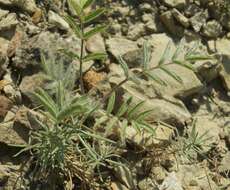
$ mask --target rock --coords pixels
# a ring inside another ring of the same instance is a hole
[[[222,60],[222,66],[221,64],[222,69],[220,73],[220,77],[222,78],[224,86],[228,92],[229,90],[230,92],[230,63],[229,65],[230,59],[230,54],[228,50],[229,50],[230,46],[230,40],[223,38],[224,39],[219,39],[216,41],[215,48],[218,54],[221,56]]]
[[[22,145],[26,145],[26,144],[28,141],[28,134],[29,130],[24,127],[19,126],[15,126],[14,123],[15,122],[10,121],[2,124],[0,124],[0,131],[1,135],[0,138],[0,142],[3,143],[10,145],[18,145],[16,146]]]
[[[134,50],[136,50],[138,47],[136,42],[131,41],[124,38],[114,37],[116,38],[111,38],[107,40],[106,41],[106,45],[107,47],[109,52],[116,58],[117,58],[121,55],[123,55],[128,52]]]
[[[0,56],[4,56],[3,57],[7,56],[7,52],[9,44],[9,41],[4,38],[1,38],[0,36]]]
[[[147,34],[152,33],[158,32],[159,30],[159,23],[158,23],[155,15],[149,14],[145,14],[142,16],[142,20],[145,24],[146,32]]]
[[[173,135],[173,129],[167,127],[162,125],[152,125],[152,128],[155,129],[155,135],[152,134],[146,131],[141,132],[141,133],[134,128],[133,126],[127,127],[125,132],[126,134],[126,138],[137,145],[143,147],[147,147],[151,149],[155,145],[161,145],[165,143],[168,143]]]
[[[136,189],[135,181],[129,168],[125,166],[118,166],[114,167],[114,174],[119,181],[120,182],[126,187],[128,188],[126,189]],[[120,190],[120,188],[118,189]],[[122,187],[121,189],[123,189]]]
[[[62,30],[68,31],[70,28],[68,23],[60,16],[56,13],[52,11],[50,11],[48,12],[48,16],[49,22],[50,24],[55,26]]]
[[[176,176],[179,181],[182,182],[183,186],[183,188],[187,190],[188,189],[192,186],[196,186],[199,187],[199,190],[202,189],[209,189],[211,184],[211,187],[214,189],[218,189],[217,186],[210,176],[208,181],[207,179],[207,174],[206,170],[208,170],[208,168],[203,168],[205,167],[201,164],[191,164],[189,165],[179,165],[179,167],[176,173]],[[205,175],[206,177],[204,177]]]
[[[13,8],[18,8],[22,10],[23,11],[27,12],[31,14],[35,12],[37,8],[37,7],[34,0],[24,0],[22,4],[21,0],[0,0],[0,4],[5,5],[3,6],[8,6],[12,8],[15,7]]]
[[[174,73],[180,77],[183,82],[183,84],[181,84],[170,76],[164,72],[158,69],[157,68],[154,72],[153,70],[152,73],[161,78],[169,84],[167,86],[163,86],[158,84],[154,82],[153,85],[155,89],[163,94],[167,94],[167,95],[183,97],[183,98],[198,92],[200,91],[203,85],[197,77],[194,72],[184,67],[177,65],[169,65],[165,67],[167,68]],[[156,66],[159,62],[165,49],[170,41],[173,41],[167,35],[163,33],[164,34],[155,34],[151,36],[151,39],[149,39],[149,45],[153,47],[152,55],[152,59],[150,63],[151,66]],[[169,60],[165,61],[171,61],[170,58],[175,50],[176,48],[173,42],[171,44],[171,50],[169,56],[168,54]]]
[[[175,174],[175,172],[171,172],[173,173],[169,173],[167,177],[164,180],[159,189],[160,190],[183,190],[181,182],[179,181]]]
[[[167,6],[175,8],[183,9],[186,4],[186,0],[163,0],[164,4]]]
[[[152,48],[152,52],[151,56],[152,58],[150,63],[152,67],[158,65],[159,62],[166,48],[168,43],[171,42],[171,49],[170,53],[172,54],[176,49],[175,44],[173,43],[171,38],[165,33],[161,33],[159,34],[155,34],[151,35],[148,41],[149,46],[153,47]],[[171,56],[173,55],[169,55],[169,57]]]
[[[139,182],[138,185],[139,190],[148,190],[153,188],[153,183],[152,185],[153,182],[151,181],[154,181],[150,178],[145,178]]]
[[[195,32],[199,32],[204,24],[205,24],[208,17],[208,14],[207,9],[206,11],[202,11],[198,13],[196,13],[192,18],[191,16],[190,21],[191,25]]]
[[[220,36],[222,34],[223,30],[221,25],[215,20],[211,20],[213,21],[208,21],[203,27],[202,32],[205,37],[212,38],[216,38]]]
[[[208,139],[201,145],[202,147],[202,148],[205,152],[209,151],[212,147],[213,146],[220,142],[220,138],[219,135],[221,131],[221,129],[215,121],[213,121],[208,117],[203,117],[200,116],[196,117],[196,122],[195,124],[196,130],[199,136],[204,135],[202,134],[208,133],[203,137],[206,139]],[[188,129],[191,131],[192,129],[193,128]]]
[[[101,34],[96,34],[98,35],[95,35],[89,39],[87,40],[86,44],[86,48],[89,52],[93,53],[102,52],[106,52],[104,41],[103,36],[102,38]]]
[[[23,34],[24,36],[23,32],[16,31],[14,35],[9,44],[9,46],[7,50],[7,53],[8,57],[13,57],[15,55],[16,49],[20,47],[22,39],[23,39]]]
[[[132,40],[136,40],[145,34],[145,25],[142,23],[137,23],[136,25],[132,25],[129,29],[127,36],[128,39]]]
[[[141,109],[140,108],[140,113],[147,110],[152,110],[152,111],[146,119],[147,121],[151,123],[155,121],[162,121],[168,123],[172,125],[177,124],[178,126],[182,125],[187,121],[189,120],[191,116],[190,114],[182,102],[172,97],[162,98],[163,99],[154,97],[154,92],[150,91],[149,93],[149,89],[143,81],[141,86],[137,86],[137,85],[132,83],[132,82],[125,83],[122,87],[123,90],[125,94],[123,96],[124,99],[129,99],[127,98],[131,96],[133,97],[132,106],[136,105],[137,104],[141,101],[145,101],[145,103]],[[111,77],[109,82],[118,84],[122,79],[122,77]]]
[[[221,65],[219,61],[217,60],[205,60],[201,61],[197,61],[194,65],[195,70],[196,68],[197,73],[203,81],[210,82],[215,79],[220,75],[221,67]]]
[[[12,59],[12,65],[17,68],[26,70],[28,67],[29,71],[30,76],[31,75],[32,69],[37,70],[41,68],[40,62],[40,58],[42,51],[46,57],[53,60],[53,61],[57,61],[61,62],[68,63],[72,61],[69,57],[65,56],[58,51],[60,49],[67,49],[77,53],[78,52],[80,51],[80,46],[79,39],[73,36],[66,38],[61,37],[59,34],[46,31],[40,33],[36,35],[31,38],[28,38],[25,34],[21,42],[21,46],[16,49],[15,55]]]
[[[32,17],[32,21],[34,24],[38,24],[42,19],[43,14],[42,10],[38,8],[38,10],[37,8]]]
[[[110,184],[111,190],[129,190],[126,186],[121,183],[117,182],[111,182],[111,186]]]
[[[2,186],[2,184],[5,184],[10,176],[10,175],[7,170],[6,166],[2,165],[0,165],[0,186]]]
[[[10,11],[0,9],[0,20],[6,16],[9,12]]]
[[[158,166],[156,166],[151,169],[151,174],[158,183],[162,183],[166,176],[166,169],[162,168],[164,167]]]
[[[184,31],[182,27],[178,25],[177,24],[174,19],[173,16],[172,12],[171,11],[167,11],[163,13],[160,16],[160,18],[162,22],[168,30],[170,32],[174,35],[177,36],[182,36]]]
[[[189,19],[186,17],[176,9],[175,8],[172,10],[172,14],[177,21],[183,26],[186,28],[188,28],[190,25]]]
[[[0,95],[0,118],[4,118],[7,113],[12,107],[13,104],[12,101],[7,98],[7,97]]]
[[[137,50],[133,50],[126,53],[122,56],[123,58],[126,62],[130,69],[131,68],[140,67],[143,61],[143,50],[139,49],[135,49]]]
[[[22,94],[29,98],[30,99],[32,99],[32,93],[34,93],[37,88],[40,87],[44,87],[45,80],[43,75],[42,77],[42,74],[38,73],[39,74],[35,74],[30,76],[25,76],[22,80],[20,84],[19,88]]]
[[[192,70],[186,68],[179,65],[169,65],[164,68],[166,68],[171,72],[177,75],[182,81],[182,83],[180,83],[163,71],[159,69],[152,71],[152,74],[160,78],[167,83],[167,86],[161,85],[153,81],[153,88],[159,93],[173,96],[183,98],[185,98],[189,96],[199,92],[202,89],[203,85]]]
[[[230,172],[230,164],[229,166],[230,160],[230,154],[228,151],[228,153],[224,155],[223,159],[222,159],[219,168],[218,166],[218,171],[224,174],[225,173],[226,174]]]
[[[12,13],[8,14],[5,18],[1,19],[0,24],[0,31],[12,30],[15,29],[15,28],[18,23],[17,17],[15,13]]]
[[[196,14],[202,12],[201,6],[200,8],[197,4],[191,3],[187,3],[189,4],[185,7],[185,11],[184,12],[186,17],[192,17]]]
[[[14,123],[15,125],[24,127],[28,129],[32,129],[37,130],[40,128],[40,123],[39,125],[38,121],[44,121],[45,119],[43,115],[30,109],[26,107],[22,106],[17,111],[14,119]]]

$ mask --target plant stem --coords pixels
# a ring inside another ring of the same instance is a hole
[[[103,97],[102,101],[103,103],[109,98],[112,93],[116,91],[119,87],[126,83],[129,79],[129,77],[128,77],[124,79],[119,83],[113,87],[110,91],[111,92],[109,92]],[[143,70],[139,73],[136,75],[139,76],[139,77],[143,75],[146,71],[147,70],[149,71],[154,70],[161,67],[161,65],[158,65],[154,66],[145,70]],[[171,65],[175,63],[171,62],[166,64],[164,65]]]
[[[81,22],[80,25],[82,35],[81,42],[81,46],[80,61],[79,59],[80,63],[80,70],[79,68],[80,72],[80,89],[82,94],[86,93],[85,92],[83,78],[83,67],[82,69],[83,65],[83,61],[84,47],[84,36],[83,38],[84,31],[84,27],[82,21],[79,22]]]
[[[103,103],[110,97],[113,92],[114,92],[121,86],[129,80],[129,78],[126,78],[123,80],[118,84],[113,87],[110,92],[105,95],[102,100]]]

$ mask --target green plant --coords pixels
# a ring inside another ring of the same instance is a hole
[[[67,67],[60,59],[58,63],[56,63],[52,58],[46,59],[44,55],[42,53],[41,58],[41,64],[43,71],[43,76],[47,81],[47,85],[46,83],[45,89],[51,93],[49,94],[55,94],[56,89],[60,81],[62,81],[63,87],[69,92],[73,91],[75,86],[75,82],[78,76],[77,69],[74,63],[70,63]]]
[[[92,28],[86,28],[86,26],[100,16],[105,12],[105,9],[101,8],[100,8],[89,13],[86,13],[86,9],[95,1],[93,0],[82,0],[76,1],[72,0],[68,0],[68,3],[70,7],[74,12],[77,16],[77,20],[75,22],[75,19],[69,15],[64,16],[67,22],[68,22],[74,33],[80,40],[81,38],[81,43],[80,54],[66,50],[64,50],[65,53],[71,57],[75,59],[79,60],[80,66],[79,67],[80,74],[79,78],[80,84],[81,93],[85,93],[84,87],[83,76],[83,63],[89,61],[97,59],[105,59],[107,55],[103,52],[96,53],[92,53],[87,55],[85,55],[84,48],[85,41],[94,35],[98,33],[102,32],[106,29],[106,25],[99,25]]]
[[[32,131],[30,138],[30,145],[20,151],[17,155],[25,151],[31,150],[32,154],[35,159],[37,168],[39,168],[42,175],[49,176],[56,170],[66,177],[76,177],[89,186],[94,185],[92,181],[93,177],[95,174],[95,168],[98,168],[106,163],[116,164],[114,160],[117,156],[113,153],[113,149],[103,148],[103,147],[115,145],[115,142],[100,135],[89,126],[85,125],[86,120],[90,117],[91,113],[96,109],[95,105],[85,96],[74,96],[73,94],[66,92],[61,81],[59,81],[54,98],[53,98],[46,92],[42,89],[38,89],[34,94],[38,102],[44,109],[40,111],[46,119],[43,121],[37,121],[40,125],[40,129],[36,131]]]
[[[196,128],[196,120],[194,120],[191,127],[192,127],[191,131],[189,132],[188,133],[188,138],[184,139],[182,148],[182,152],[189,157],[190,156],[189,154],[193,151],[199,154],[202,154],[203,150],[203,148],[206,146],[210,146],[207,143],[207,141],[213,138],[208,135],[208,131],[204,132],[203,134],[199,134]]]

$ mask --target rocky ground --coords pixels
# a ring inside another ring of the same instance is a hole
[[[142,144],[153,150],[147,154],[139,156],[130,154],[126,156],[130,163],[130,176],[121,172],[117,172],[118,178],[111,183],[111,189],[116,190],[136,189],[143,190],[230,190],[230,69],[230,16],[223,5],[226,1],[198,0],[109,0],[97,2],[98,6],[105,6],[108,10],[99,22],[108,23],[109,27],[107,31],[101,35],[97,35],[88,40],[85,47],[87,52],[107,51],[109,58],[105,63],[95,62],[93,67],[84,77],[87,88],[94,93],[107,91],[107,85],[117,83],[124,73],[118,67],[117,57],[121,54],[131,68],[139,68],[141,60],[141,49],[143,41],[147,40],[152,49],[152,55],[151,64],[156,65],[170,40],[172,51],[184,38],[184,50],[196,46],[196,50],[205,55],[214,55],[215,59],[194,61],[195,73],[188,69],[174,65],[169,67],[184,81],[182,85],[177,82],[164,73],[156,70],[156,74],[171,85],[164,86],[147,82],[140,86],[129,83],[122,86],[124,94],[133,96],[137,99],[144,99],[147,103],[145,107],[153,110],[150,119],[158,124],[155,139],[148,138],[148,134],[141,135],[136,133],[130,128],[127,132],[127,138],[131,143]],[[8,190],[25,189],[45,189],[45,187],[29,183],[28,177],[24,177],[26,173],[25,160],[29,160],[28,155],[13,157],[28,140],[30,131],[35,127],[33,118],[39,116],[32,103],[30,94],[39,86],[44,87],[46,83],[41,76],[40,56],[42,51],[50,59],[70,64],[70,59],[60,54],[57,49],[66,48],[78,51],[80,47],[79,40],[73,36],[69,26],[61,16],[68,9],[63,1],[36,0],[0,0],[0,126],[0,189]],[[199,138],[205,133],[205,141],[200,142],[202,147],[202,152],[186,146],[195,142],[193,134],[194,125]]]

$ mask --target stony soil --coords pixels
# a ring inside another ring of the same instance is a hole
[[[111,84],[118,83],[123,74],[118,65],[117,56],[122,55],[130,68],[136,68],[140,66],[141,58],[140,53],[143,41],[147,40],[152,49],[152,66],[158,62],[170,40],[173,50],[184,38],[185,49],[198,44],[197,49],[201,54],[213,54],[216,59],[193,62],[197,72],[181,67],[175,66],[170,67],[183,81],[182,85],[163,73],[156,71],[157,74],[170,84],[166,87],[153,83],[144,83],[140,87],[129,83],[122,86],[124,94],[133,96],[138,100],[140,96],[147,101],[146,108],[154,109],[149,119],[158,124],[155,138],[148,138],[148,134],[139,135],[131,127],[127,132],[127,138],[130,142],[130,148],[135,144],[142,144],[152,150],[146,154],[135,154],[129,150],[126,157],[130,164],[130,176],[118,171],[116,180],[112,181],[109,189],[116,190],[136,189],[143,190],[230,190],[230,31],[230,15],[221,7],[226,1],[195,0],[108,0],[97,2],[97,6],[103,6],[108,8],[108,13],[98,22],[110,24],[107,32],[93,37],[87,41],[85,48],[87,52],[107,51],[109,58],[105,63],[95,62],[93,68],[83,77],[88,91],[103,93],[109,89]],[[78,52],[80,47],[79,41],[72,33],[69,26],[62,17],[63,13],[68,10],[68,6],[60,0],[51,1],[47,0],[23,0],[0,0],[0,159],[0,190],[7,190],[27,189],[36,190],[50,189],[38,184],[31,184],[27,164],[30,158],[27,154],[16,158],[12,156],[19,151],[21,145],[28,143],[29,131],[33,129],[33,117],[40,116],[33,108],[31,94],[38,86],[44,87],[46,83],[41,76],[40,55],[43,51],[48,58],[70,64],[70,59],[59,54],[58,49],[67,48]],[[202,146],[202,153],[184,147],[189,138],[194,120],[199,136],[207,132],[208,139]],[[171,127],[166,127],[163,123],[167,123]],[[85,65],[85,71],[89,65]]]

